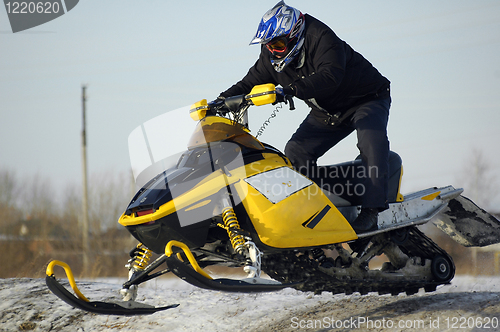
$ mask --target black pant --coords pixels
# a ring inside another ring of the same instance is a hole
[[[387,127],[391,97],[367,102],[355,107],[352,117],[337,125],[325,124],[311,113],[304,120],[285,147],[285,153],[297,170],[303,171],[315,166],[317,159],[356,129],[358,142],[357,146],[360,152],[362,163],[367,175],[364,179],[364,194],[362,198],[362,207],[376,208],[380,211],[388,208],[387,190],[388,184],[388,165],[389,143],[387,135]]]

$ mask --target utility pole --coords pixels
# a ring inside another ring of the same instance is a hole
[[[88,207],[88,199],[87,166],[86,139],[86,85],[82,85],[82,107],[83,123],[81,136],[82,138],[82,178],[83,182],[82,185],[83,189],[82,198],[82,238],[83,260],[83,271],[88,274],[89,268],[89,230]]]

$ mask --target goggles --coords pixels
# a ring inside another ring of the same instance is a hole
[[[284,53],[287,49],[288,44],[286,38],[280,38],[272,40],[266,44],[266,46],[271,53],[276,54],[274,53],[280,54]]]

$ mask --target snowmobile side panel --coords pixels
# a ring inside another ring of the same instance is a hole
[[[492,215],[479,207],[469,199],[461,195],[450,200],[446,209],[435,218],[433,222],[437,227],[447,234],[454,240],[463,246],[470,247],[476,246],[481,247],[490,245],[500,243],[500,221]]]
[[[324,194],[319,186],[302,175],[287,167],[281,167],[257,174],[237,183],[235,187],[253,226],[260,240],[264,245],[275,248],[301,248],[349,241],[357,238],[356,234],[345,218]],[[307,204],[303,204],[306,199]]]

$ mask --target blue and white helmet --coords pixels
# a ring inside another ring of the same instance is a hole
[[[303,14],[298,10],[285,4],[282,0],[266,13],[262,18],[255,36],[252,40],[250,44],[265,44],[270,53],[270,59],[275,71],[280,72],[290,63],[296,58],[299,53],[304,42],[305,18]]]

